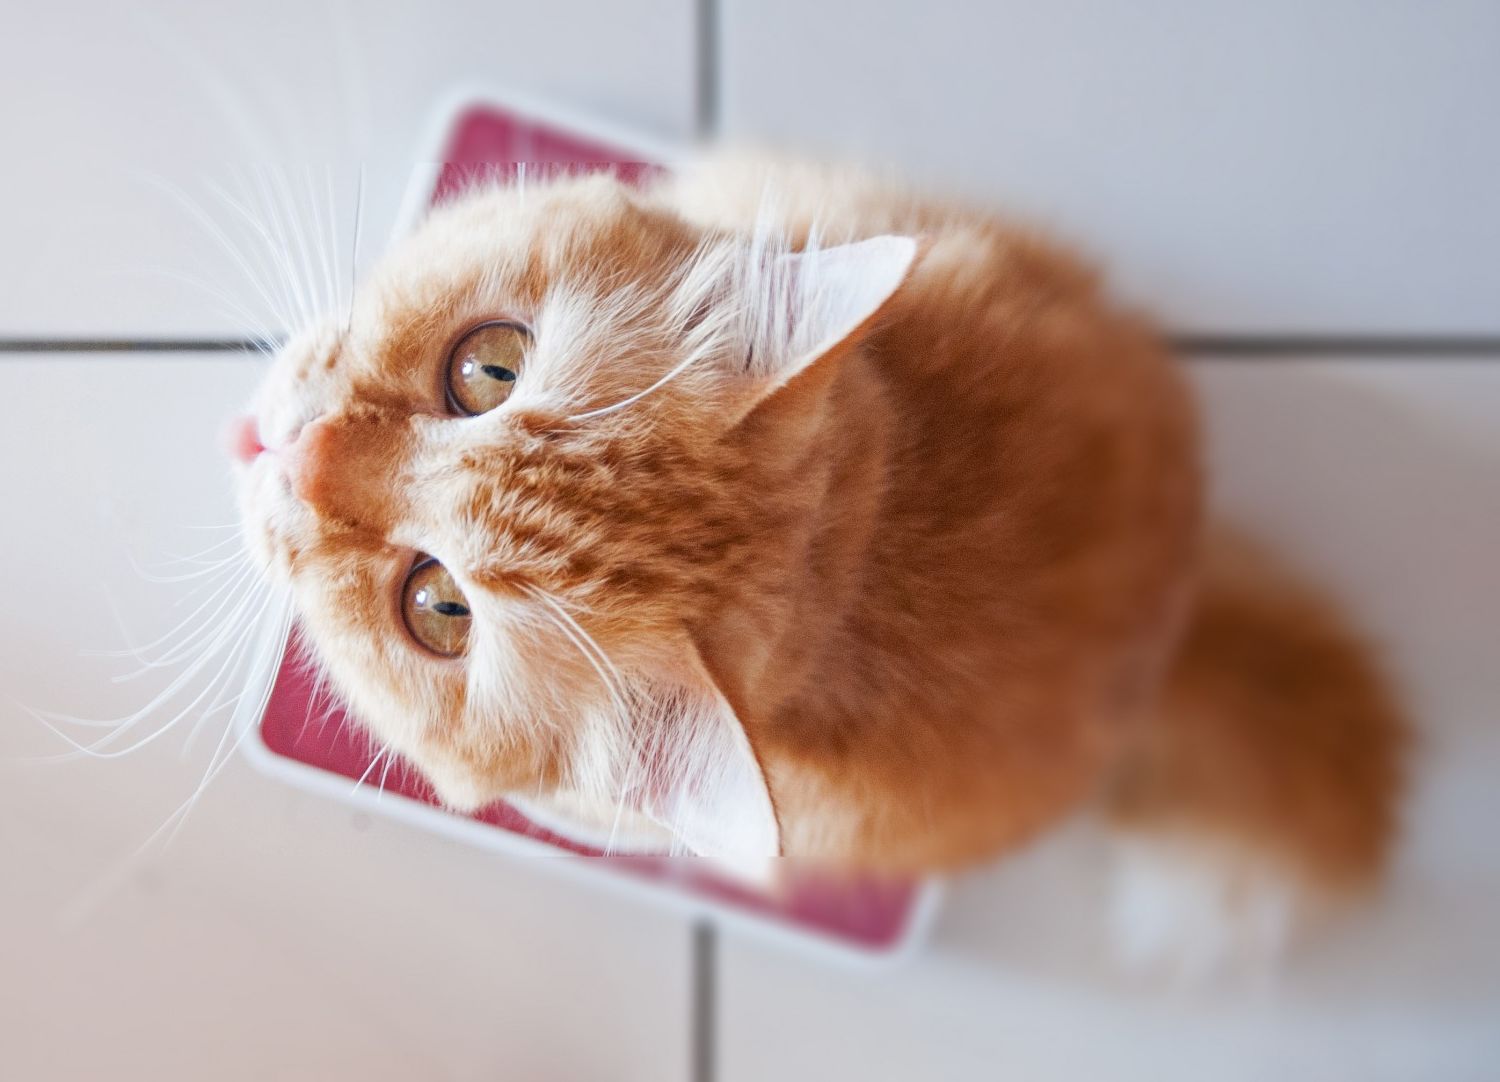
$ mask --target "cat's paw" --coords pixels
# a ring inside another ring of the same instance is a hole
[[[1132,971],[1180,984],[1195,985],[1212,978],[1264,979],[1275,971],[1290,941],[1314,908],[1307,884],[1296,872],[1266,855],[1228,841],[1134,833],[1118,839],[1115,848],[1109,915],[1111,943],[1119,962]]]

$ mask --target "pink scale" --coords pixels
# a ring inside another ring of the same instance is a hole
[[[248,742],[253,760],[282,778],[495,850],[512,854],[565,853],[574,859],[556,863],[603,886],[618,886],[691,912],[807,945],[838,948],[844,956],[891,957],[914,946],[937,900],[935,883],[826,875],[811,868],[788,869],[774,889],[746,884],[694,858],[607,855],[554,834],[503,802],[466,817],[440,807],[418,775],[403,762],[381,762],[357,717],[315,698],[310,666],[294,632],[286,647],[254,742]],[[522,173],[608,169],[630,182],[670,165],[673,153],[641,139],[535,106],[469,98],[444,113],[436,170],[408,218],[476,183],[514,183]]]

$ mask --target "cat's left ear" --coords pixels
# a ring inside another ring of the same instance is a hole
[[[669,829],[686,849],[753,874],[781,852],[780,827],[762,767],[736,712],[700,665],[689,679],[653,689],[649,696],[654,717],[637,717],[638,741],[650,767],[648,784],[637,789],[633,802],[640,811]]]
[[[743,365],[754,387],[745,414],[818,363],[832,364],[855,344],[901,288],[920,250],[917,240],[906,236],[886,235],[838,246],[780,255],[763,261],[744,278],[742,288],[751,295],[740,299],[750,317]]]

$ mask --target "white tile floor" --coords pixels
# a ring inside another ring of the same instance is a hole
[[[1106,257],[1122,289],[1182,329],[1207,334],[1500,333],[1500,141],[1495,135],[1500,69],[1492,60],[1500,33],[1500,6],[1486,0],[1449,0],[1427,5],[1387,0],[1243,0],[1206,4],[1188,0],[1048,0],[998,0],[961,7],[861,0],[724,0],[724,120],[729,133],[894,162],[936,184],[1001,199]]]

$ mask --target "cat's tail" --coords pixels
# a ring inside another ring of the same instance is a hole
[[[1160,700],[1122,762],[1109,807],[1121,843],[1114,914],[1116,941],[1128,961],[1168,965],[1182,972],[1258,963],[1277,955],[1292,930],[1310,916],[1373,886],[1385,870],[1396,832],[1409,735],[1401,709],[1372,652],[1333,605],[1240,537],[1215,534],[1208,544],[1199,595]]]

